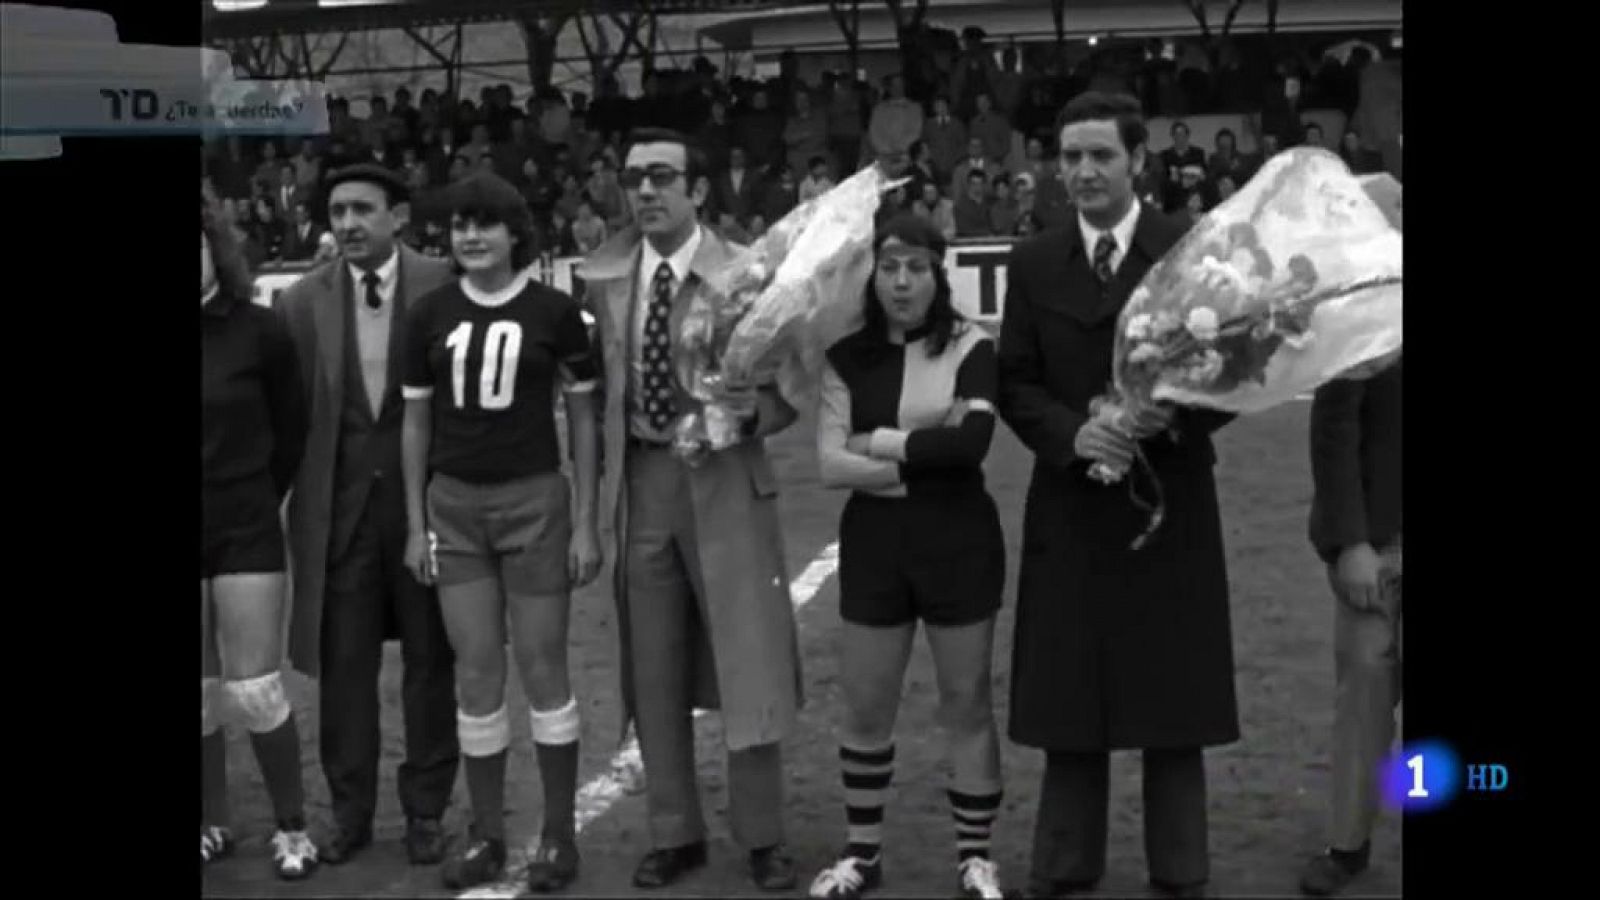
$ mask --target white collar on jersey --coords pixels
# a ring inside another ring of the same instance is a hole
[[[464,275],[459,280],[460,288],[471,302],[484,307],[499,307],[509,302],[526,288],[530,280],[530,272],[525,269],[517,274],[505,287],[493,292],[485,292],[473,286]]]

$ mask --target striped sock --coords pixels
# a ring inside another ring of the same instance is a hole
[[[881,827],[886,793],[892,779],[895,750],[893,742],[877,749],[861,749],[841,743],[839,752],[842,766],[842,778],[845,789],[848,825],[848,841],[847,854],[868,861],[875,861],[878,857],[882,841]]]
[[[963,862],[972,857],[989,858],[993,823],[997,817],[1002,798],[1002,792],[978,795],[949,790],[948,793],[956,825],[959,862]]]

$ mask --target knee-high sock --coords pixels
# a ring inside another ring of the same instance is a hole
[[[989,858],[993,823],[996,819],[1002,798],[1002,793],[998,791],[984,795],[968,794],[949,789],[948,793],[957,830],[958,859],[962,861],[974,857]]]
[[[578,774],[580,721],[575,698],[569,698],[566,704],[556,710],[546,711],[530,709],[532,728],[544,795],[543,837],[569,841],[575,839],[575,798]]]
[[[845,792],[848,827],[848,854],[869,861],[877,859],[882,843],[882,825],[886,795],[892,781],[895,753],[895,745],[891,742],[881,747],[867,748],[841,743],[839,751]]]

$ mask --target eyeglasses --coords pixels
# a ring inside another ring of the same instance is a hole
[[[625,189],[638,189],[647,177],[656,189],[664,189],[670,187],[685,173],[668,165],[655,165],[645,169],[630,167],[625,169],[618,175],[618,183]]]

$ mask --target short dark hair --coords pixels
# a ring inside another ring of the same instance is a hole
[[[1304,133],[1309,134],[1314,129],[1321,135],[1323,132],[1322,126],[1315,121],[1305,122],[1304,129]]]
[[[1222,128],[1217,133],[1214,141],[1220,143],[1221,139],[1225,136],[1237,146],[1237,138],[1234,132],[1228,128]]]
[[[623,154],[624,161],[635,145],[654,143],[675,143],[685,147],[686,169],[684,176],[686,183],[691,191],[696,177],[709,174],[711,167],[706,153],[693,138],[675,129],[652,127],[642,127],[633,129],[628,133]]]
[[[928,353],[936,357],[946,349],[962,319],[954,306],[952,289],[943,262],[947,244],[942,233],[925,218],[914,213],[903,212],[894,215],[877,228],[872,245],[875,258],[889,239],[894,238],[909,246],[927,249],[935,259],[934,271],[935,285],[934,296],[927,313],[927,323],[930,328]],[[869,278],[866,288],[864,309],[865,329],[887,340],[888,320],[877,294],[875,276]]]
[[[1174,136],[1175,136],[1180,128],[1187,134],[1191,132],[1185,121],[1179,120],[1173,122],[1168,132]]]
[[[967,180],[969,184],[976,179],[981,183],[987,184],[988,180],[987,175],[981,170],[977,169],[973,169],[968,172]]]
[[[992,181],[993,185],[998,186],[1003,185],[1010,186],[1012,182],[1012,176],[1007,172],[1003,171],[995,175]]]
[[[448,207],[451,219],[459,218],[476,222],[481,226],[504,224],[516,242],[512,251],[512,267],[519,271],[531,264],[538,255],[538,246],[531,213],[524,198],[509,182],[491,172],[480,172],[464,179],[453,186],[448,195]]]
[[[827,165],[828,161],[825,156],[817,155],[811,157],[808,161],[808,169],[814,169],[819,165]]]
[[[1084,121],[1114,120],[1125,148],[1130,154],[1147,143],[1148,133],[1141,105],[1135,97],[1124,93],[1090,91],[1078,95],[1063,108],[1057,118],[1054,131],[1058,138],[1064,127]]]

